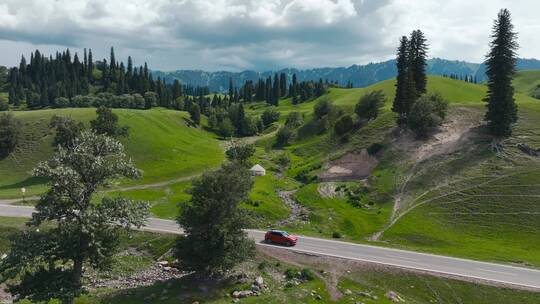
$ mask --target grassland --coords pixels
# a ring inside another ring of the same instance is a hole
[[[528,70],[524,71],[518,71],[514,79],[513,84],[516,91],[521,93],[527,95],[531,96],[540,85],[540,70]]]
[[[188,178],[220,164],[223,159],[223,153],[219,142],[214,135],[200,129],[189,127],[186,122],[188,113],[163,109],[137,110],[117,109],[113,111],[120,117],[120,124],[130,126],[130,137],[122,140],[125,145],[127,154],[132,157],[137,167],[144,171],[143,180],[131,181],[119,181],[115,186],[122,185],[145,184],[165,181],[182,178]],[[43,181],[37,180],[30,177],[30,171],[37,163],[50,157],[53,153],[52,140],[54,133],[48,127],[48,123],[53,115],[69,116],[88,125],[89,121],[95,117],[95,109],[57,109],[53,110],[23,111],[14,112],[15,116],[23,122],[22,139],[15,152],[0,161],[0,197],[19,197],[21,187],[27,187],[28,195],[40,193],[44,191]]]
[[[394,144],[392,132],[395,126],[394,117],[390,111],[394,88],[394,81],[388,80],[363,89],[333,89],[325,96],[344,109],[350,111],[361,96],[372,90],[383,90],[388,98],[383,114],[377,119],[351,134],[348,142],[340,142],[329,132],[321,135],[309,134],[300,138],[281,150],[289,155],[291,162],[284,175],[292,178],[300,175],[315,176],[329,160],[338,158],[348,151],[366,148],[373,143],[382,143],[387,147],[379,157],[379,165],[368,180],[372,194],[380,198],[371,209],[360,209],[350,206],[343,197],[322,198],[317,191],[318,183],[315,181],[301,187],[295,195],[298,202],[310,210],[310,220],[305,223],[299,223],[285,228],[301,233],[329,237],[336,231],[351,241],[366,242],[371,233],[379,229],[386,230],[382,236],[383,245],[485,260],[540,266],[540,248],[537,241],[540,237],[540,196],[532,190],[540,184],[539,174],[540,164],[537,159],[529,157],[515,147],[519,142],[536,148],[540,146],[540,132],[535,124],[540,118],[540,102],[520,92],[515,96],[519,109],[519,121],[514,128],[514,136],[504,141],[504,153],[495,154],[490,149],[490,139],[480,127],[474,131],[476,135],[459,150],[448,155],[436,156],[418,163],[413,162]],[[429,77],[428,91],[441,93],[450,103],[451,112],[469,111],[474,112],[477,123],[481,124],[486,86],[439,77]],[[292,111],[298,111],[306,114],[306,121],[310,120],[312,109],[317,100],[293,106],[287,99],[276,108],[283,116]],[[403,214],[387,229],[395,197],[400,191],[403,199]],[[265,139],[257,143],[262,154],[277,150],[272,147],[273,139]],[[262,112],[266,106],[258,104],[251,107],[252,114]],[[459,122],[459,114],[451,117]]]

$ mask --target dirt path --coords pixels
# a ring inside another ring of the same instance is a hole
[[[416,140],[410,132],[401,136],[394,142],[394,146],[399,148],[403,154],[407,155],[412,163],[411,167],[403,178],[398,190],[394,197],[394,205],[390,219],[386,226],[380,231],[367,238],[372,241],[379,241],[382,234],[397,222],[403,216],[419,205],[414,203],[409,206],[405,206],[405,198],[407,187],[414,176],[418,173],[417,168],[424,161],[436,156],[453,153],[465,145],[475,133],[475,129],[480,125],[479,112],[477,111],[465,108],[457,108],[448,119],[439,129],[440,130],[425,142]]]
[[[276,226],[285,226],[289,224],[293,223],[299,220],[303,221],[307,221],[309,211],[304,207],[297,203],[292,196],[298,190],[292,190],[290,191],[278,191],[278,195],[283,201],[291,210],[289,217],[276,223]]]

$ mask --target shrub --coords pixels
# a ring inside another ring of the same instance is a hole
[[[285,167],[289,165],[290,163],[290,158],[288,154],[286,153],[281,153],[277,158],[276,160],[277,164],[283,167]]]
[[[297,277],[297,275],[298,271],[294,269],[290,268],[286,269],[284,274],[287,279],[293,279]]]
[[[281,127],[277,133],[276,138],[276,145],[281,147],[289,144],[289,142],[291,139],[293,135],[293,131],[290,128],[286,127]]]
[[[268,263],[267,261],[263,261],[259,263],[258,268],[258,269],[262,271],[263,270],[267,268],[268,267]]]
[[[314,114],[317,119],[320,119],[330,114],[335,108],[335,107],[330,99],[326,98],[323,98],[315,105],[314,110]]]
[[[369,155],[374,155],[376,154],[384,148],[384,145],[380,143],[375,143],[371,145],[367,148],[367,151]]]
[[[265,127],[265,128],[269,126],[274,122],[278,121],[280,115],[281,114],[274,109],[266,109],[261,116],[262,121]]]
[[[332,234],[332,238],[342,238],[342,234],[340,232],[336,231],[335,230]]]
[[[290,112],[287,117],[285,123],[285,125],[291,128],[295,128],[300,126],[304,123],[303,118],[303,114],[299,112]]]
[[[69,99],[65,97],[58,97],[54,99],[54,104],[52,105],[56,108],[64,108],[69,107]]]
[[[20,123],[13,115],[14,114],[7,112],[9,113],[0,114],[0,158],[9,155],[15,148],[18,142],[19,137],[21,128]]]
[[[440,95],[422,95],[412,106],[408,119],[409,128],[420,138],[425,138],[435,128],[442,123],[446,115],[448,104]]]
[[[310,269],[304,268],[303,270],[302,268],[301,274],[302,278],[307,281],[311,281],[315,279],[315,275]]]
[[[334,129],[337,135],[341,136],[350,131],[353,127],[353,121],[350,115],[344,115],[337,121],[334,127]]]
[[[0,96],[0,111],[7,111],[9,109],[9,105],[8,103],[3,96]]]
[[[378,117],[380,110],[385,104],[386,98],[382,90],[376,90],[362,96],[358,102],[355,107],[355,112],[360,119],[370,120]]]

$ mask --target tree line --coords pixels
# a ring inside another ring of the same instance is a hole
[[[137,108],[150,108],[156,106],[173,108],[178,99],[186,94],[205,94],[209,92],[208,88],[184,86],[177,80],[170,84],[166,84],[164,79],[159,78],[154,80],[146,62],[138,67],[134,66],[131,56],[128,56],[127,64],[116,59],[113,46],[111,48],[109,60],[94,61],[92,50],[84,50],[82,60],[76,52],[72,57],[69,49],[47,57],[38,50],[31,53],[29,63],[23,55],[18,67],[11,68],[8,73],[7,78],[9,97],[9,104],[18,107],[25,103],[29,109],[48,107],[97,107],[101,106]]]

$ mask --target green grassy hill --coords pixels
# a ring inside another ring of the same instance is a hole
[[[118,181],[123,185],[136,185],[161,182],[192,176],[219,165],[224,158],[220,143],[212,134],[197,128],[189,127],[187,121],[189,115],[183,112],[161,109],[142,110],[114,109],[114,113],[118,114],[121,125],[127,125],[130,129],[130,136],[126,139],[122,139],[128,154],[135,162],[136,166],[144,171],[143,180],[131,181]],[[13,112],[18,119],[23,123],[22,138],[15,152],[0,161],[0,197],[9,197],[20,196],[20,187],[27,187],[29,195],[45,191],[42,181],[31,178],[29,172],[40,161],[48,159],[53,154],[52,140],[55,132],[49,129],[48,125],[52,115],[68,116],[86,124],[95,117],[95,109],[52,109],[50,110],[24,111]]]
[[[535,92],[540,86],[540,70],[526,70],[517,72],[516,76],[514,79],[513,84],[517,92],[531,96],[535,93]]]
[[[534,190],[540,183],[540,161],[523,153],[516,147],[519,142],[535,148],[540,147],[540,131],[537,126],[540,116],[540,102],[524,94],[516,94],[520,118],[514,129],[514,135],[503,142],[504,150],[497,154],[490,150],[490,138],[483,132],[482,121],[485,104],[482,100],[486,92],[486,86],[440,77],[429,77],[428,91],[441,93],[450,102],[449,121],[454,121],[453,127],[473,123],[473,135],[452,153],[433,156],[418,162],[412,160],[392,131],[395,127],[394,116],[390,111],[395,82],[391,80],[360,89],[331,89],[327,96],[337,105],[350,112],[361,96],[372,90],[382,89],[388,98],[384,112],[375,120],[350,135],[348,142],[340,142],[330,131],[322,135],[311,135],[303,137],[283,149],[274,149],[274,153],[288,154],[292,162],[284,174],[289,177],[313,176],[322,171],[327,162],[340,157],[346,153],[368,147],[374,143],[382,143],[386,148],[378,156],[379,164],[368,180],[369,188],[363,195],[364,202],[373,202],[360,208],[352,207],[347,201],[347,197],[324,198],[318,193],[319,182],[313,182],[301,187],[295,195],[296,200],[311,211],[309,221],[284,227],[300,233],[330,237],[336,232],[350,240],[366,242],[375,231],[385,231],[380,236],[380,244],[486,260],[510,262],[540,266],[540,245],[536,240],[540,239],[540,196]],[[277,108],[284,116],[293,110],[305,113],[308,122],[316,101],[293,106],[287,99]],[[272,150],[273,139],[265,139],[258,142],[261,155]],[[250,107],[251,113],[261,113],[267,106],[259,104]],[[392,212],[397,196],[401,199],[401,207],[393,218]],[[336,183],[351,190],[359,183]],[[420,142],[411,141],[410,145],[420,145]]]

